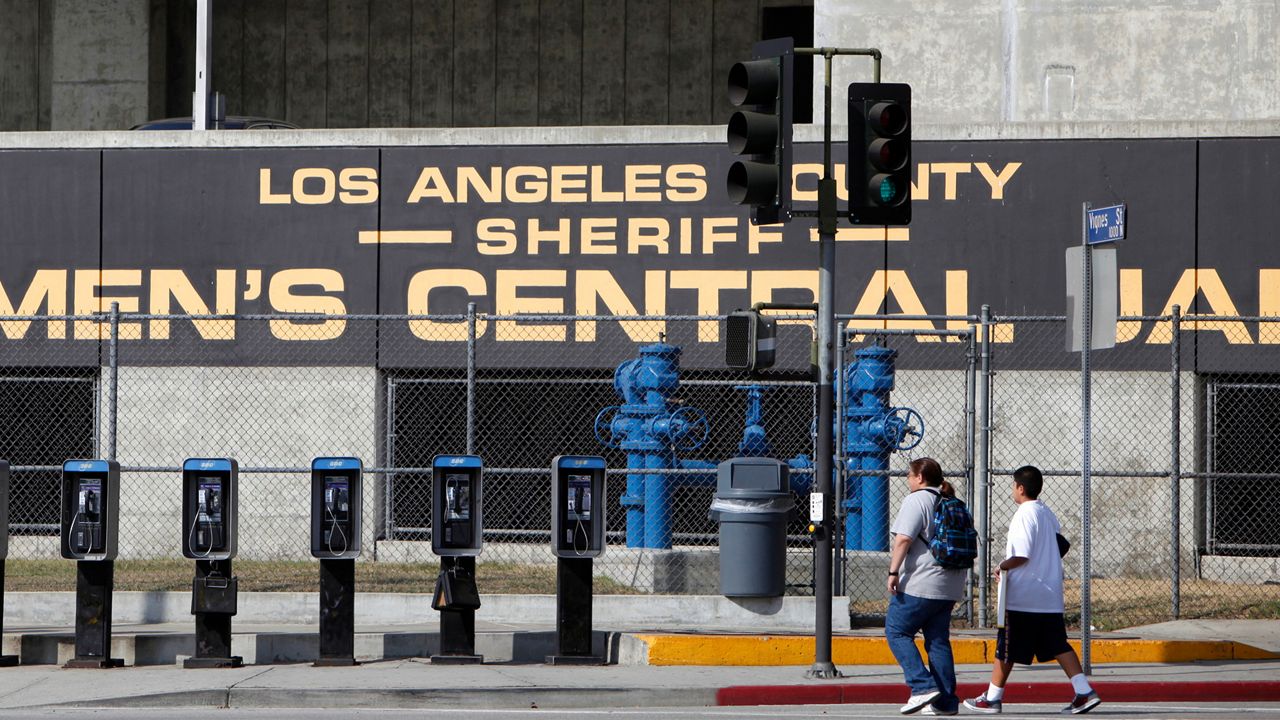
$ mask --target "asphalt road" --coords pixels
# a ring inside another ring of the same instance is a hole
[[[519,709],[491,710],[466,708],[409,710],[303,709],[113,709],[61,708],[21,710],[11,717],[93,718],[103,720],[148,720],[174,717],[178,711],[185,720],[240,718],[280,720],[325,720],[343,718],[376,718],[380,720],[402,720],[428,718],[479,720],[523,720],[535,718],[568,718],[572,720],[627,720],[643,718],[660,718],[664,720],[720,720],[734,718],[858,718],[876,720],[902,719],[895,706],[846,704],[842,705],[824,705],[699,708],[643,708],[578,710],[556,709]],[[1243,705],[1181,704],[1124,704],[1104,705],[1088,715],[1092,718],[1121,717],[1126,719],[1197,720],[1212,718],[1247,718],[1251,720],[1280,720],[1280,702]],[[1005,716],[1024,717],[1060,717],[1061,705],[1025,705],[1006,709]],[[981,717],[961,712],[963,717]]]

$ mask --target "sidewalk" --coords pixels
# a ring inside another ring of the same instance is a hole
[[[113,625],[112,657],[122,657],[130,667],[108,670],[65,670],[60,665],[73,654],[74,636],[63,598],[41,599],[32,594],[6,611],[5,654],[21,654],[24,665],[0,669],[0,710],[51,705],[103,707],[317,707],[416,708],[420,707],[551,708],[668,707],[834,703],[897,704],[908,694],[879,629],[838,630],[833,640],[833,659],[846,678],[808,681],[803,675],[813,662],[812,628],[797,625],[807,612],[803,603],[779,604],[751,626],[734,607],[718,607],[716,598],[646,596],[642,605],[629,598],[595,598],[595,650],[616,664],[600,667],[542,665],[543,658],[554,651],[554,626],[532,622],[550,615],[551,597],[492,598],[477,616],[476,651],[486,657],[484,666],[440,666],[425,660],[439,647],[438,614],[419,608],[426,600],[417,596],[364,599],[357,609],[355,653],[363,665],[347,668],[316,668],[307,663],[318,655],[318,627],[301,613],[290,624],[279,620],[304,607],[314,612],[315,596],[249,595],[233,625],[232,652],[251,664],[237,669],[183,670],[179,661],[194,648],[192,619],[176,594],[123,594],[119,615],[132,621]],[[1202,621],[1188,620],[1095,635],[1092,647],[1094,680],[1106,703],[1196,700],[1209,703],[1280,702],[1280,620]],[[962,696],[976,696],[986,685],[995,631],[962,629],[952,632]],[[1008,703],[1066,703],[1071,689],[1055,664],[1018,670],[1006,696]]]
[[[439,666],[417,659],[363,664],[352,668],[315,668],[308,665],[275,665],[223,670],[184,670],[174,667],[130,668],[107,670],[64,670],[54,666],[24,666],[0,669],[0,710],[55,705],[95,707],[388,708],[454,707],[495,708],[531,708],[687,707],[725,705],[840,703],[900,703],[908,694],[896,666],[857,666],[841,669],[850,676],[835,680],[813,681],[803,678],[804,667],[556,667],[540,665]],[[1105,703],[1194,700],[1211,703],[1280,702],[1280,663],[1215,662],[1159,665],[1125,664],[1098,667],[1094,679]],[[1006,703],[1068,702],[1071,689],[1056,665],[1020,669],[1006,696]],[[962,696],[975,695],[985,688],[989,667],[967,665],[957,668]]]

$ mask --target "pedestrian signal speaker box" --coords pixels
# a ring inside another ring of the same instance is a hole
[[[606,496],[605,475],[606,466],[603,458],[595,456],[556,456],[551,469],[552,477],[552,549],[557,557],[566,558],[598,557],[603,553],[605,546],[605,500]]]
[[[211,458],[193,458],[184,461],[182,473],[183,485],[182,544],[184,557],[199,560],[227,560],[235,557],[237,548],[238,493],[238,464],[234,459]]]
[[[728,368],[735,369],[744,369],[750,371],[759,371],[772,367],[775,361],[776,345],[776,320],[765,316],[755,309],[730,313],[726,319],[725,363]]]
[[[477,556],[481,553],[483,521],[482,459],[476,456],[468,455],[455,456],[439,455],[432,460],[432,551],[439,556]]]
[[[361,553],[362,484],[362,462],[354,457],[322,457],[313,460],[311,467],[311,550],[313,557],[324,559],[354,559]]]
[[[9,500],[11,475],[10,474],[10,466],[8,462],[0,460],[0,561],[7,559],[9,527]]]
[[[113,461],[99,460],[68,460],[63,467],[61,501],[61,554],[63,558],[90,561],[114,560],[117,556],[119,492],[119,464]]]

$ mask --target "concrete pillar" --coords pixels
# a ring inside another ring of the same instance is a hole
[[[51,130],[121,130],[145,120],[149,108],[150,0],[54,0],[51,105]]]

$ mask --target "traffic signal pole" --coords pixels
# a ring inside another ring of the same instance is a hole
[[[837,678],[843,675],[832,662],[832,600],[837,590],[833,584],[833,534],[835,523],[833,516],[834,412],[835,325],[834,304],[835,238],[838,218],[836,190],[831,151],[832,58],[837,55],[862,55],[874,58],[874,81],[880,81],[881,52],[877,49],[795,48],[797,54],[823,55],[824,63],[824,106],[823,177],[819,182],[819,207],[817,213],[819,236],[818,351],[818,406],[817,439],[814,488],[821,498],[821,520],[814,523],[815,559],[814,563],[815,625],[815,660],[805,677],[814,679]],[[795,211],[793,216],[812,216],[811,211]]]
[[[729,69],[729,101],[739,109],[729,119],[727,141],[730,150],[741,157],[729,167],[726,186],[731,203],[751,205],[753,224],[785,223],[794,217],[817,218],[819,234],[819,280],[817,338],[818,407],[815,473],[811,491],[811,523],[814,543],[815,663],[805,675],[810,678],[841,678],[832,661],[832,598],[838,593],[833,582],[834,486],[834,372],[836,365],[834,306],[835,241],[839,214],[831,148],[832,60],[837,54],[873,57],[875,83],[879,84],[882,54],[877,48],[795,48],[790,37],[755,42],[751,60],[737,63]],[[910,190],[900,177],[909,164],[908,116],[904,104],[910,96],[892,96],[875,98],[877,104],[859,111],[875,113],[856,141],[876,143],[859,151],[873,171],[849,195],[861,198],[858,208],[874,204],[873,212],[849,215],[852,222],[881,225],[909,223],[909,203],[905,213],[889,214],[884,211],[892,206],[900,209]],[[824,108],[823,175],[819,182],[817,211],[792,208],[792,89],[795,53],[824,57]]]

